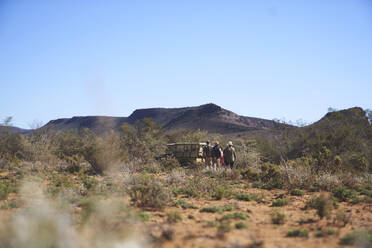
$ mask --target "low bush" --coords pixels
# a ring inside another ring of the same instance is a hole
[[[188,215],[188,219],[195,219],[195,216],[191,215]]]
[[[0,200],[4,200],[7,199],[7,198],[9,194],[9,188],[7,184],[2,182],[0,182]]]
[[[22,202],[20,201],[11,201],[5,204],[6,205],[1,206],[1,209],[9,209],[20,208],[22,206]]]
[[[370,197],[372,197],[372,189],[365,188],[363,189],[359,192],[363,195]]]
[[[272,179],[265,183],[260,187],[263,189],[269,190],[278,189],[282,189],[283,187],[283,181],[279,178],[272,178]]]
[[[170,185],[181,185],[185,183],[185,179],[186,175],[185,174],[185,170],[180,168],[179,169],[175,169],[173,170],[169,173],[169,177],[167,179],[167,183]]]
[[[218,222],[216,221],[207,221],[209,222],[205,222],[207,223],[203,226],[208,227],[217,227],[218,226]]]
[[[131,185],[128,190],[129,196],[131,197],[131,201],[136,205],[140,207],[146,207],[162,209],[169,203],[170,199],[170,194],[168,190],[158,181],[151,177],[147,175],[140,175],[142,176],[135,177],[131,183]]]
[[[235,212],[233,213],[227,214],[225,215],[220,219],[221,221],[226,220],[245,220],[249,218],[250,217],[246,214],[241,212]]]
[[[238,222],[235,224],[235,228],[238,229],[243,229],[247,228],[247,225],[243,222]]]
[[[229,205],[225,206],[217,206],[205,207],[200,210],[200,212],[213,213],[221,213],[227,211],[231,211],[235,208],[233,206]]]
[[[315,237],[324,237],[334,235],[338,232],[337,231],[333,229],[325,229],[327,230],[322,230],[318,231],[315,233]]]
[[[363,202],[364,199],[356,195],[352,198],[351,203],[352,204],[354,204],[352,205],[357,204]]]
[[[351,221],[351,215],[346,213],[344,209],[338,209],[336,212],[334,223],[335,221],[336,225],[343,227]]]
[[[304,195],[304,191],[298,189],[294,189],[290,191],[290,194],[293,196],[303,196]]]
[[[214,199],[219,200],[220,200],[228,196],[229,194],[230,196],[230,192],[225,188],[227,187],[220,185],[216,187],[215,191],[212,196]]]
[[[178,160],[176,158],[169,156],[165,157],[160,159],[160,164],[164,171],[170,171],[175,169],[180,168],[180,164]]]
[[[88,191],[90,190],[94,190],[98,183],[98,182],[94,177],[86,175],[85,173],[81,172],[79,174],[79,179],[83,185]]]
[[[170,211],[172,212],[168,212],[166,213],[167,217],[167,221],[170,223],[175,223],[180,222],[182,221],[182,217],[180,213],[176,211]]]
[[[147,222],[150,218],[150,216],[147,212],[141,211],[137,214],[137,217],[140,221],[145,222]]]
[[[251,201],[255,199],[255,196],[251,194],[241,193],[237,193],[235,196],[236,199],[238,200],[247,201]]]
[[[347,201],[355,197],[355,192],[351,190],[341,186],[336,188],[332,191],[333,196],[337,198],[340,201]]]
[[[319,190],[331,191],[343,184],[342,183],[338,175],[326,172],[323,172],[315,177],[313,188],[313,189],[318,191]]]
[[[277,211],[273,211],[271,214],[271,219],[273,224],[280,225],[284,224],[285,222],[285,214],[281,212]]]
[[[192,187],[185,187],[182,191],[186,196],[190,198],[194,197],[198,197],[199,196],[199,192],[196,188]]]
[[[184,209],[196,209],[198,208],[190,203],[188,203],[184,201],[181,199],[178,200],[171,205],[173,206],[177,206],[177,207],[179,206],[183,208]]]
[[[286,233],[288,234],[285,236],[290,237],[302,237],[307,238],[308,236],[308,231],[304,229],[294,229],[296,230],[292,230]]]
[[[220,221],[218,226],[217,227],[217,236],[220,238],[224,238],[224,237],[226,233],[231,231],[232,229],[231,225],[230,227],[230,222],[228,221]]]
[[[247,169],[242,169],[240,172],[241,175],[243,179],[249,180],[251,181],[255,181],[259,179],[259,175],[257,171],[255,169],[251,168],[245,168]]]
[[[340,244],[343,245],[360,245],[360,247],[371,247],[372,245],[372,229],[367,230],[357,231],[348,234],[341,238],[340,240]]]
[[[324,195],[320,195],[322,196],[312,198],[307,202],[305,208],[316,209],[317,211],[318,216],[322,219],[324,217],[329,217],[333,206],[332,201],[330,198]]]
[[[222,182],[219,181],[215,179],[210,178],[206,178],[198,175],[195,175],[195,176],[188,180],[187,180],[186,184],[183,188],[183,192],[185,193],[187,197],[195,197],[206,196],[210,197],[214,195],[216,190],[218,186],[222,186]]]
[[[272,204],[273,207],[278,207],[288,205],[289,201],[286,199],[277,199],[273,201]]]
[[[50,182],[47,187],[47,192],[54,196],[58,194],[62,191],[66,189],[71,189],[75,187],[76,186],[74,182],[71,177],[71,175],[67,174],[60,173],[58,174],[52,174],[50,177]]]
[[[313,185],[315,176],[311,170],[311,166],[308,165],[309,162],[307,158],[297,158],[296,160],[284,161],[279,166],[281,178],[282,178],[283,184],[286,188],[290,189],[303,188],[307,188],[311,185]]]
[[[262,181],[266,183],[271,181],[274,179],[280,179],[281,175],[280,174],[280,169],[278,165],[267,162],[265,163],[263,163],[260,168],[261,169],[260,178]]]

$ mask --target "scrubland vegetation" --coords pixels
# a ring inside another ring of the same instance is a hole
[[[348,113],[334,112],[324,121],[307,127],[281,131],[275,138],[265,139],[247,137],[243,135],[231,137],[194,130],[182,130],[165,133],[149,119],[140,120],[133,126],[124,124],[117,133],[113,131],[98,136],[88,130],[78,130],[55,133],[42,128],[27,134],[12,133],[9,128],[3,126],[0,136],[0,247],[16,248],[23,247],[237,247],[278,247],[279,243],[289,247],[310,247],[321,244],[332,247],[343,245],[354,245],[360,247],[372,247],[372,128],[367,118],[362,120],[348,116],[359,113]],[[218,140],[223,144],[232,138],[238,154],[236,169],[212,171],[197,163],[182,165],[174,158],[168,157],[156,161],[155,157],[165,152],[167,143],[204,141],[208,140]]]

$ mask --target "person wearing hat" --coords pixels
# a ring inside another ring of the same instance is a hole
[[[211,166],[211,155],[212,147],[210,146],[210,142],[208,141],[206,141],[206,146],[203,147],[203,156],[205,164],[207,167]]]
[[[236,160],[236,155],[235,148],[233,146],[232,141],[229,141],[226,148],[225,148],[223,152],[224,152],[224,159],[225,165],[233,169],[234,164]]]

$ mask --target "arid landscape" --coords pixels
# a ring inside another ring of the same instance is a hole
[[[256,123],[271,123],[271,127],[255,125],[255,129],[223,133],[197,129],[192,126],[183,126],[177,129],[164,130],[158,120],[146,115],[131,123],[122,122],[119,128],[93,132],[81,124],[71,124],[78,119],[50,122],[45,126],[25,133],[4,125],[1,132],[0,197],[0,216],[1,220],[0,247],[166,247],[339,247],[343,246],[370,247],[372,243],[372,215],[371,134],[370,113],[356,107],[346,110],[331,112],[319,121],[309,126],[301,127],[265,120]],[[154,159],[160,155],[166,153],[166,144],[174,142],[203,142],[207,140],[218,140],[225,145],[230,138],[237,150],[236,166],[233,170],[223,167],[215,170],[197,162],[180,163],[175,157],[169,156]],[[219,114],[232,113],[210,104],[191,109],[202,110],[203,123],[223,118]],[[184,119],[182,123],[195,123],[195,113]],[[50,128],[58,122],[60,126]]]
[[[372,0],[337,1],[255,0],[216,1],[126,0],[55,1],[37,0],[0,0],[0,248],[324,248],[372,248],[372,48]]]

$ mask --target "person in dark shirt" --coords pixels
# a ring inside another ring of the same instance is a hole
[[[218,169],[216,168],[220,168],[220,164],[221,152],[220,148],[219,143],[220,142],[216,141],[214,147],[213,147],[211,152],[212,162],[212,168],[216,170]]]
[[[212,146],[211,148],[210,143],[208,140],[206,143],[206,146],[203,147],[203,155],[204,161],[206,166],[209,167],[211,166],[211,156]]]

